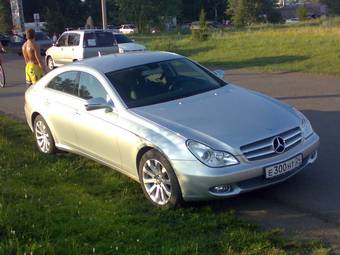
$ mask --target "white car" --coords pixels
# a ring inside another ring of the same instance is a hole
[[[123,24],[119,30],[121,33],[126,34],[131,34],[138,33],[138,30],[136,26],[132,24]]]
[[[113,53],[118,53],[118,46],[112,32],[105,31],[101,30],[75,30],[65,32],[61,35],[56,44],[49,48],[46,52],[46,64],[50,70],[63,65],[88,58],[100,55],[112,54]]]
[[[140,51],[144,51],[146,48],[144,45],[140,44],[137,43],[132,40],[126,36],[122,34],[115,33],[114,35],[119,49],[119,53],[123,53]]]

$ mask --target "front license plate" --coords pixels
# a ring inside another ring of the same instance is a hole
[[[266,179],[270,179],[284,174],[297,168],[302,165],[302,155],[299,155],[295,157],[294,158],[284,162],[268,167],[265,168],[265,175]]]

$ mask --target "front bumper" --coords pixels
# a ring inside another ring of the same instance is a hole
[[[239,165],[221,168],[210,168],[198,161],[178,161],[174,160],[171,162],[177,176],[182,191],[183,199],[187,201],[196,200],[200,200],[231,197],[242,193],[266,187],[278,183],[283,182],[297,173],[307,166],[315,162],[319,145],[319,136],[315,133],[294,148],[284,153],[268,159],[251,162],[243,160]],[[270,179],[266,179],[264,173],[264,168],[274,164],[283,162],[292,158],[300,154],[303,156],[303,162],[300,167],[275,178]],[[225,192],[217,193],[212,192],[210,188],[227,184],[231,189]]]

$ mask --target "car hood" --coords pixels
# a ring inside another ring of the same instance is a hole
[[[128,43],[118,44],[118,47],[124,50],[125,51],[140,51],[145,50],[145,46],[141,45],[142,44],[135,43],[131,42],[133,43]]]
[[[299,118],[290,107],[272,98],[232,85],[227,85],[221,88],[197,95],[181,99],[149,106],[132,108],[131,111],[146,119],[164,127],[183,136],[188,139],[194,139],[214,147],[214,149],[225,149],[225,145],[238,149],[243,145],[276,135],[280,133],[299,126]]]

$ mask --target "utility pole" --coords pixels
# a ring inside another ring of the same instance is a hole
[[[103,30],[106,30],[107,28],[107,15],[106,4],[106,0],[101,0],[102,10],[102,20]]]
[[[25,29],[24,25],[24,21],[23,10],[22,0],[11,0],[10,2],[11,6],[12,18],[13,24],[13,28],[14,32],[19,33],[25,32],[24,31]]]

